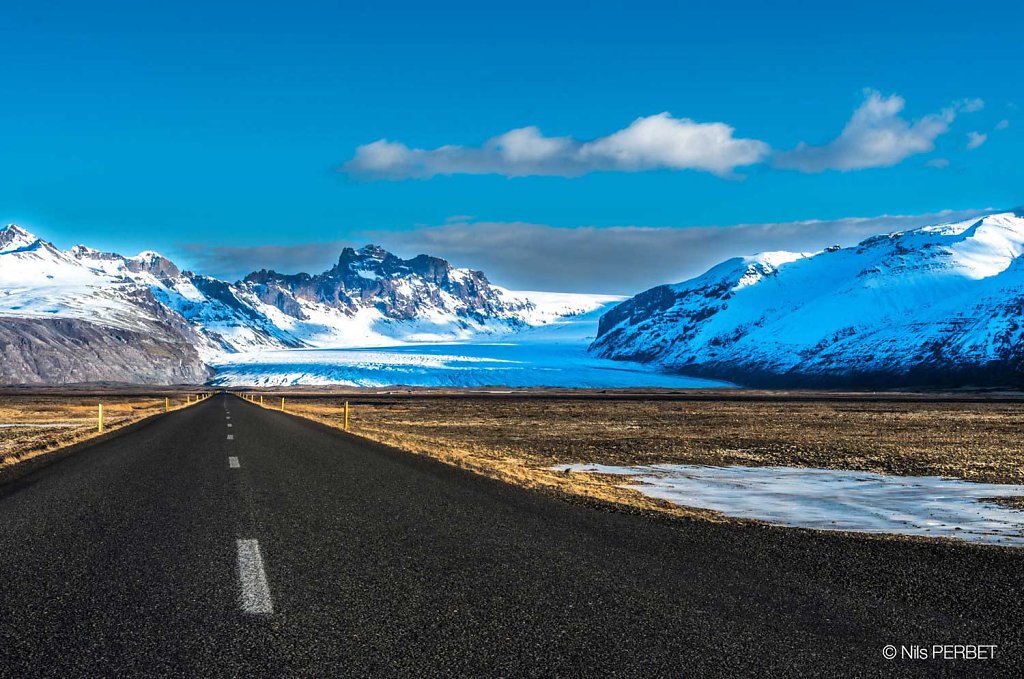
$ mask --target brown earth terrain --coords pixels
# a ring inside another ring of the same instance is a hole
[[[684,508],[620,487],[626,481],[620,476],[566,472],[561,466],[579,462],[616,465],[685,464],[818,467],[906,475],[937,475],[991,483],[1024,483],[1024,453],[1019,446],[1024,425],[1024,396],[1014,393],[854,393],[730,391],[656,392],[539,390],[519,391],[399,390],[385,392],[301,390],[248,393],[269,408],[279,408],[284,397],[286,411],[342,429],[344,401],[350,402],[350,433],[512,483],[634,508],[720,520],[713,512]],[[195,395],[180,391],[133,392],[127,389],[7,389],[0,391],[0,471],[97,436],[97,405],[104,403],[104,431],[109,432],[163,411],[166,397],[172,409],[185,406]],[[1012,499],[1001,502],[1021,508],[1024,502]]]
[[[953,394],[776,392],[562,392],[556,391],[495,393],[422,390],[378,393],[356,392],[327,394],[305,391],[262,393],[265,407],[280,408],[280,399],[285,396],[287,411],[342,428],[344,401],[349,400],[351,433],[513,483],[674,514],[718,518],[702,510],[689,510],[620,487],[624,477],[568,472],[557,467],[580,462],[622,465],[681,464],[821,467],[902,475],[933,475],[996,483],[1024,483],[1024,452],[1020,447],[1024,421],[1024,401],[1019,394],[970,392]]]

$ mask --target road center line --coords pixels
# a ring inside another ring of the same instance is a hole
[[[229,468],[233,468],[235,469],[240,468],[240,463],[238,457],[234,456],[229,456],[228,460],[229,464]]]
[[[273,608],[268,584],[257,539],[238,539],[237,543],[238,557],[238,572],[240,584],[240,604],[243,612],[253,614],[273,614]]]
[[[232,423],[227,423],[227,427],[233,427]]]
[[[234,438],[232,434],[228,434],[227,436],[227,440],[233,440]]]

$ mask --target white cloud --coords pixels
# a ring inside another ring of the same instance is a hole
[[[925,164],[926,166],[934,168],[941,169],[947,168],[950,164],[949,160],[945,158],[935,158],[928,160]]]
[[[909,123],[899,115],[906,105],[904,99],[896,94],[884,98],[878,91],[868,90],[866,100],[857,108],[839,136],[824,146],[812,146],[802,143],[795,149],[778,154],[774,163],[779,167],[807,172],[818,172],[833,169],[842,171],[895,165],[909,156],[932,151],[937,137],[947,132],[956,115],[956,109],[951,107]],[[979,99],[960,104],[961,110],[977,110]]]
[[[967,149],[970,150],[976,149],[981,146],[986,142],[989,135],[975,131],[969,131],[967,137],[968,135]]]
[[[1007,119],[1002,119],[996,124],[995,129],[998,130],[1004,130],[1010,127],[1010,121]]]
[[[973,99],[966,99],[961,101],[957,107],[964,113],[971,113],[979,111],[984,108],[984,101],[978,97]]]
[[[432,149],[418,149],[384,139],[358,147],[354,157],[340,168],[351,175],[374,179],[428,178],[439,175],[464,174],[497,174],[511,177],[532,175],[577,176],[597,171],[700,170],[727,177],[737,168],[762,162],[771,150],[763,141],[733,137],[734,129],[725,123],[700,123],[684,118],[673,118],[668,112],[637,119],[626,128],[591,141],[580,141],[570,137],[545,137],[537,127],[519,128],[489,139],[478,147],[447,145]]]
[[[398,141],[383,139],[357,147],[354,156],[339,169],[357,178],[394,180],[460,174],[496,174],[508,177],[531,176],[573,177],[600,171],[638,172],[656,170],[699,170],[728,178],[739,168],[765,162],[773,152],[765,141],[734,137],[734,128],[722,122],[701,123],[685,118],[675,118],[667,112],[635,119],[628,127],[590,141],[581,141],[572,137],[547,137],[535,126],[514,129],[491,138],[479,146],[444,145],[431,149],[412,148]],[[802,142],[794,149],[774,154],[774,166],[806,172],[841,171],[893,166],[913,155],[931,152],[938,137],[948,132],[958,114],[976,112],[985,107],[982,99],[963,99],[937,112],[910,121],[901,116],[906,101],[897,95],[884,96],[876,90],[865,90],[865,100],[855,111],[837,138],[826,144],[815,146]],[[1003,129],[1010,123],[1002,120],[996,129]],[[972,139],[973,149],[985,142]]]

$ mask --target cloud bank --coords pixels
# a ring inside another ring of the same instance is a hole
[[[320,273],[336,263],[342,249],[356,243],[346,240],[331,240],[319,242],[285,245],[235,246],[214,246],[198,243],[186,243],[179,245],[175,257],[180,256],[184,263],[196,272],[231,281],[239,280],[251,272],[266,268],[285,273]]]
[[[626,128],[591,141],[580,141],[570,137],[547,137],[535,126],[512,130],[488,140],[480,147],[448,145],[431,150],[410,148],[401,143],[383,139],[358,147],[354,158],[343,165],[342,170],[352,175],[373,179],[429,178],[439,175],[466,174],[497,174],[510,177],[540,175],[572,177],[599,171],[700,170],[728,177],[736,168],[761,162],[769,152],[769,146],[762,141],[734,137],[734,129],[723,123],[700,123],[687,119],[674,118],[668,112],[637,119]]]
[[[884,215],[878,217],[694,227],[649,227],[635,226],[562,228],[539,224],[482,222],[440,225],[400,234],[366,233],[366,237],[408,257],[426,251],[449,259],[458,265],[483,270],[493,282],[512,288],[630,295],[660,284],[680,282],[703,273],[712,266],[728,258],[770,250],[816,251],[834,244],[848,246],[874,235],[985,215],[989,210],[946,211],[916,215]]]
[[[644,227],[638,226],[566,228],[519,222],[456,222],[404,232],[365,231],[351,239],[293,246],[234,247],[192,247],[191,261],[199,271],[234,280],[257,268],[271,268],[285,272],[320,272],[332,266],[343,246],[375,242],[405,258],[424,253],[446,258],[455,265],[483,270],[494,283],[515,289],[632,294],[662,283],[678,282],[696,276],[726,258],[771,250],[816,251],[833,244],[851,245],[873,235],[948,221],[966,219],[985,214],[989,210],[964,210],[916,215],[750,224],[722,227]]]

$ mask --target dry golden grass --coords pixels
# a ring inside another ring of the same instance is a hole
[[[0,471],[17,464],[51,452],[98,436],[98,404],[102,402],[104,417],[104,433],[116,430],[150,416],[164,412],[165,396],[121,395],[105,393],[96,395],[64,396],[49,394],[27,395],[0,395]],[[167,394],[172,410],[186,406],[186,396],[182,394]]]
[[[534,398],[518,395],[501,398],[461,397],[352,397],[351,431],[355,434],[524,486],[545,488],[679,514],[695,513],[618,487],[623,478],[586,474],[567,474],[551,468],[574,462],[633,465],[663,463],[725,465],[734,464],[807,466],[909,475],[937,475],[997,483],[1024,483],[1024,451],[1020,448],[1024,422],[1024,401],[946,396],[899,396],[832,395],[812,396],[758,395],[748,392],[739,397],[725,394],[657,400],[629,398]],[[289,412],[341,427],[341,396],[289,395]],[[266,401],[278,408],[278,395]]]

